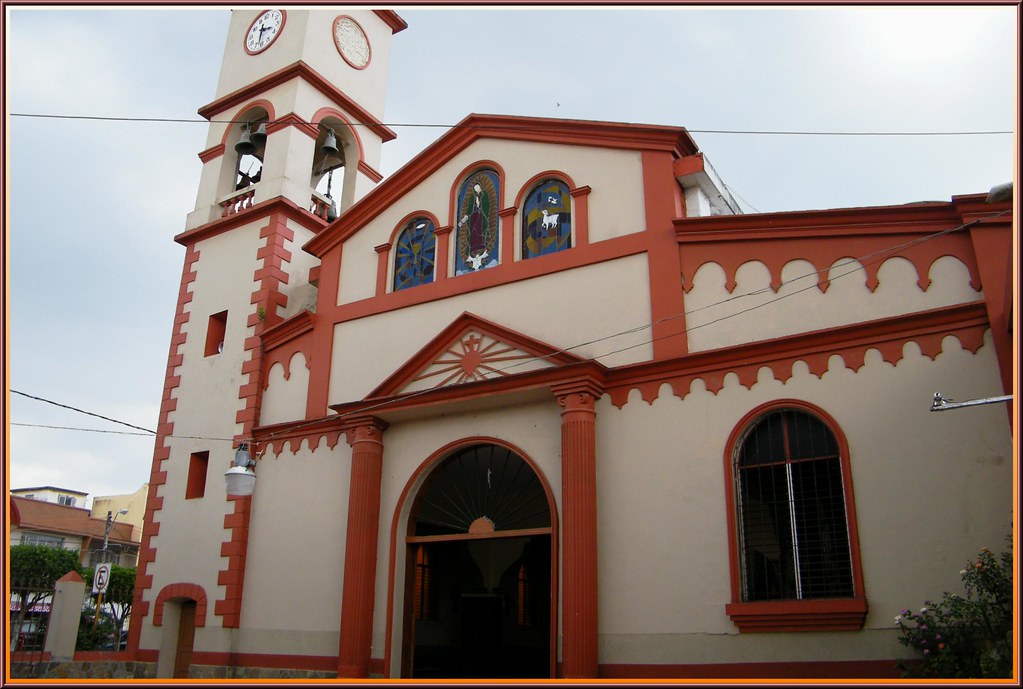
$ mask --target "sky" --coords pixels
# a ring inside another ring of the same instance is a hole
[[[1017,123],[1017,7],[922,7],[718,8],[397,9],[410,27],[394,37],[384,120],[399,136],[383,148],[381,171],[387,177],[470,112],[685,126],[746,213],[947,201],[954,195],[981,193],[1014,177],[1015,135],[895,136],[786,135],[724,132],[1013,132]],[[157,424],[184,251],[174,240],[195,203],[207,126],[195,112],[213,99],[230,17],[229,9],[185,7],[46,9],[8,4],[5,8],[5,211],[8,488],[54,485],[100,496],[133,492],[149,479],[154,443],[151,434],[58,406],[53,402],[150,430]],[[97,118],[146,118],[139,122]]]

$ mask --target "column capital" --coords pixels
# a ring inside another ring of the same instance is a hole
[[[567,409],[578,405],[592,407],[596,399],[600,398],[604,392],[603,387],[589,377],[557,383],[551,386],[552,393],[557,397],[559,404]]]
[[[383,432],[390,424],[376,417],[370,416],[352,418],[345,422],[343,426],[347,443],[351,446],[361,442],[373,442],[382,444],[383,438]]]

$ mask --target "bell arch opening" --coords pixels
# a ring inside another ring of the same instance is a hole
[[[548,678],[553,676],[552,628],[554,591],[552,515],[548,491],[530,464],[511,449],[496,444],[478,443],[454,451],[431,470],[412,503],[406,538],[406,568],[402,676],[417,678]]]
[[[349,126],[336,118],[329,117],[319,122],[312,165],[310,173],[310,186],[314,189],[313,198],[313,212],[331,222],[339,216],[339,205],[335,198],[342,197],[342,206],[346,187],[346,161],[345,152]]]

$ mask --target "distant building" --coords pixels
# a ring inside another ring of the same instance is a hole
[[[17,489],[10,491],[11,495],[58,504],[71,507],[86,507],[88,494],[80,491],[52,486],[39,486]]]
[[[930,413],[935,390],[965,400],[1012,391],[1012,207],[977,194],[921,204],[742,215],[686,128],[669,126],[470,114],[386,180],[377,172],[382,144],[396,136],[382,118],[390,42],[406,25],[393,11],[323,9],[234,10],[215,99],[198,111],[210,122],[196,204],[176,240],[185,250],[153,462],[129,650],[147,677],[624,678],[885,678],[914,652],[899,644],[895,614],[959,586],[958,568],[982,546],[997,548],[1011,527],[1013,500],[1011,404]],[[469,56],[442,81],[422,86],[428,98],[456,98],[475,89],[515,89],[520,76]],[[228,494],[223,477],[242,442],[255,460],[255,492]],[[530,79],[556,89],[574,70],[541,63]],[[624,98],[627,86],[607,84],[600,97]],[[800,161],[780,158],[777,175]]]
[[[92,501],[91,516],[97,519],[105,519],[107,513],[116,514],[124,508],[128,513],[119,516],[117,522],[131,524],[133,527],[132,540],[141,541],[142,530],[149,488],[149,484],[145,483],[136,491],[130,494],[94,497]]]
[[[23,497],[21,493],[38,494],[37,489],[25,489],[12,492],[10,499],[10,545],[40,545],[79,551],[82,565],[93,566],[106,560],[125,567],[135,567],[138,559],[140,540],[134,533],[136,526],[120,518],[112,520],[108,541],[108,554],[102,553],[106,528],[106,512],[101,519],[94,517],[88,509],[60,504],[54,501]],[[55,489],[55,493],[84,499],[85,493]]]

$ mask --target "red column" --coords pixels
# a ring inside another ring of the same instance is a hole
[[[562,409],[562,592],[562,673],[565,678],[596,678],[598,669],[597,648],[597,556],[595,402],[601,391],[591,384],[584,382],[555,388],[554,392]]]
[[[347,428],[347,441],[352,448],[352,460],[341,616],[338,677],[368,677],[372,642],[374,591],[376,569],[383,448],[382,434],[387,424],[377,419],[371,417],[354,420]]]

